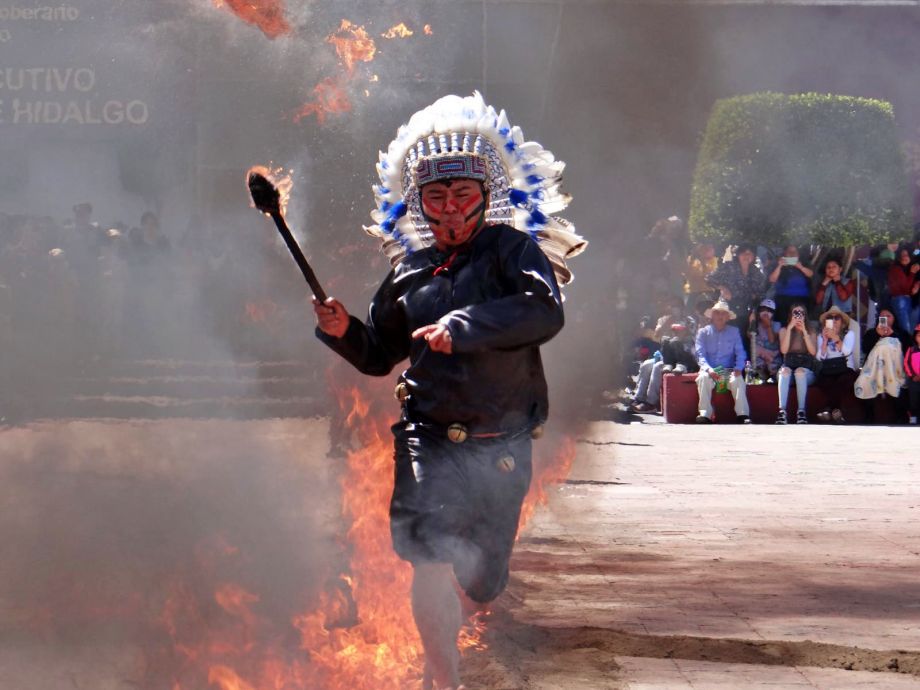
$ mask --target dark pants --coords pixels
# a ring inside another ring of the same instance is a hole
[[[395,483],[390,509],[391,533],[395,550],[401,558],[414,564],[428,562],[451,563],[458,582],[470,598],[478,602],[489,602],[498,596],[507,584],[510,558],[517,531],[521,507],[531,480],[531,439],[529,433],[510,438],[479,439],[471,438],[462,443],[451,443],[444,432],[402,421],[393,426],[395,441]]]
[[[916,417],[920,417],[920,382],[910,380],[908,383],[908,387],[910,410],[910,414]]]
[[[837,409],[842,408],[845,402],[854,396],[853,388],[857,375],[855,371],[848,369],[841,373],[833,375],[820,374],[817,379],[816,386],[823,391],[827,400],[827,406],[833,409]]]

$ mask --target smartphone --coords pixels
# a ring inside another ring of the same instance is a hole
[[[825,323],[825,327],[830,330],[832,330],[834,325],[834,320],[832,319],[826,319]]]
[[[786,265],[791,265],[789,266],[796,265],[798,262],[798,257],[783,257],[783,260]]]
[[[888,317],[884,316],[880,316],[879,319],[879,326],[885,328],[889,327],[888,326]]]

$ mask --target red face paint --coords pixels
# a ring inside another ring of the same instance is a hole
[[[481,186],[477,181],[465,179],[457,179],[432,183],[424,186],[421,191],[422,211],[435,237],[436,243],[440,248],[462,245],[471,239],[482,225],[486,203],[486,199]]]

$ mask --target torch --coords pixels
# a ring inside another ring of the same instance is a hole
[[[286,222],[283,213],[281,201],[281,195],[277,187],[270,178],[270,171],[263,167],[255,167],[249,170],[247,179],[248,187],[255,208],[271,217],[314,295],[321,302],[325,302],[327,296]]]

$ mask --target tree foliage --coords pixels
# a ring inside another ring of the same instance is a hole
[[[693,239],[720,242],[751,242],[767,246],[808,243],[839,246],[881,243],[906,238],[911,226],[909,182],[894,123],[893,107],[885,101],[834,95],[759,93],[716,101],[705,131],[693,182],[689,226]]]

